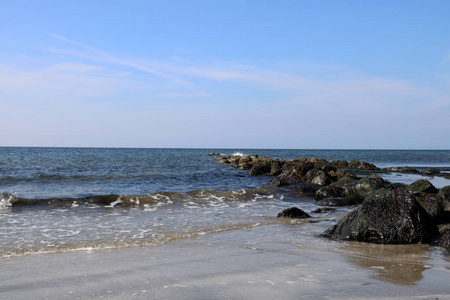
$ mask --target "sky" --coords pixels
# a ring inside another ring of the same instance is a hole
[[[48,0],[0,0],[0,146],[202,148],[368,149],[450,149],[450,1],[302,1],[194,0],[190,1]]]

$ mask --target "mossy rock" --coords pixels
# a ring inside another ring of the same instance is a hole
[[[424,193],[428,193],[433,194],[438,192],[438,191],[434,186],[432,183],[425,179],[421,179],[412,183],[411,185],[407,186],[407,189],[413,193],[415,195]]]

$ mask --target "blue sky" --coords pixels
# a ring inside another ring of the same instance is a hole
[[[13,1],[3,0],[0,18],[0,146],[153,147],[383,149],[450,149],[450,1],[149,1]]]

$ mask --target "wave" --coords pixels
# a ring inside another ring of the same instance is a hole
[[[256,200],[260,198],[273,198],[274,188],[262,187],[264,188],[246,189],[227,191],[205,190],[203,189],[190,191],[185,193],[177,192],[160,192],[144,195],[119,195],[115,194],[103,195],[96,195],[87,197],[75,198],[52,198],[32,199],[17,197],[12,194],[0,193],[0,212],[16,207],[25,207],[30,206],[46,208],[75,207],[82,205],[96,205],[108,207],[123,207],[153,205],[164,205],[189,202],[196,204],[206,204],[212,201],[245,201]]]
[[[172,241],[198,237],[213,233],[216,233],[233,230],[240,230],[265,225],[280,223],[285,221],[281,219],[274,219],[269,221],[253,223],[246,223],[213,227],[204,229],[185,232],[171,232],[157,233],[146,239],[130,239],[119,241],[82,242],[72,244],[68,244],[56,246],[42,246],[31,248],[25,248],[4,250],[0,250],[0,258],[21,257],[31,255],[56,253],[67,252],[76,252],[81,251],[85,252],[92,251],[98,251],[114,249],[119,249],[145,247],[149,247],[161,245]]]

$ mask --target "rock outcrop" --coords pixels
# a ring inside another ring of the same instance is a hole
[[[397,188],[390,191],[381,189],[364,200],[361,206],[341,219],[338,224],[330,228],[323,233],[324,236],[338,240],[348,240],[374,243],[393,244],[429,243],[439,235],[437,226],[428,214],[416,200],[412,193],[402,188]]]

